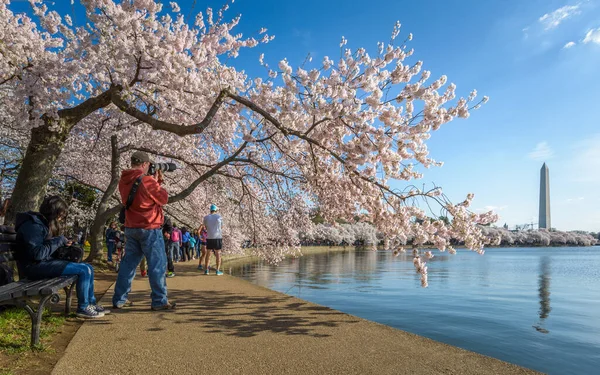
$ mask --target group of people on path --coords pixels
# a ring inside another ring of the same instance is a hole
[[[214,204],[210,206],[210,214],[204,218],[203,223],[198,229],[193,232],[189,232],[186,228],[179,229],[175,223],[170,228],[167,224],[163,226],[163,233],[167,255],[167,277],[175,277],[175,271],[174,263],[186,262],[198,259],[199,261],[198,270],[203,270],[205,274],[209,274],[209,269],[210,253],[214,252],[217,259],[216,275],[222,275],[219,261],[221,257],[222,239],[221,229],[222,221],[221,216],[217,213],[218,207]],[[209,238],[209,229],[213,235],[213,238]]]
[[[119,309],[132,305],[127,297],[131,289],[131,283],[135,275],[136,269],[144,256],[147,260],[149,281],[151,288],[151,310],[169,310],[175,308],[175,303],[168,302],[166,276],[174,276],[174,262],[189,259],[189,254],[191,234],[187,236],[175,226],[170,225],[169,221],[164,219],[163,206],[168,202],[168,192],[162,187],[163,177],[160,170],[153,175],[147,175],[151,162],[147,153],[138,151],[132,154],[132,168],[122,172],[119,189],[123,202],[128,202],[130,194],[135,194],[131,204],[125,212],[125,252],[118,274],[113,297],[113,308]],[[207,266],[211,251],[215,252],[219,261],[222,244],[222,236],[218,238],[210,238],[211,232],[221,234],[222,221],[216,205],[210,205],[211,214],[203,219],[207,230],[205,265]],[[216,275],[222,275],[218,260]],[[210,217],[218,217],[218,220],[206,220]],[[132,188],[137,184],[137,189]],[[215,225],[219,226],[217,231]]]
[[[174,223],[171,229],[167,226],[163,226],[163,233],[168,260],[167,268],[168,270],[167,277],[175,277],[174,267],[174,263],[185,262],[198,259],[199,263],[198,269],[203,271],[206,258],[210,256],[207,250],[208,231],[206,225],[202,224],[197,230],[190,232],[185,227],[180,229]],[[211,205],[211,215],[216,213],[218,209],[216,205]],[[218,268],[218,274],[222,274]],[[222,225],[219,221],[218,225]]]
[[[198,229],[191,232],[184,227],[180,229],[175,223],[171,225],[169,219],[165,217],[165,223],[162,228],[163,232],[163,238],[167,255],[167,278],[175,277],[175,264],[181,262],[188,262],[198,259],[199,261],[197,269],[208,275],[210,271],[209,262],[211,253],[215,253],[217,264],[215,268],[216,276],[224,273],[220,270],[221,262],[222,235],[221,230],[222,220],[218,212],[218,207],[213,204],[210,208],[210,214],[206,216],[206,224],[202,224]],[[107,229],[105,237],[107,248],[107,263],[113,264],[113,255],[122,251],[121,256],[125,253],[125,237],[123,231],[119,230],[116,222],[112,222]],[[140,273],[142,277],[148,277],[145,255],[140,263]],[[210,249],[208,247],[209,226],[211,231]]]
[[[122,309],[132,305],[128,298],[137,267],[145,257],[147,264],[147,274],[151,289],[151,310],[156,311],[173,310],[176,304],[168,300],[166,279],[168,265],[174,276],[173,262],[185,260],[183,253],[170,251],[176,247],[170,243],[177,243],[179,248],[188,249],[194,237],[193,233],[188,235],[185,242],[183,232],[164,220],[163,206],[168,203],[168,192],[162,187],[163,177],[160,170],[153,175],[148,174],[151,163],[149,154],[137,150],[131,157],[131,168],[122,172],[119,184],[119,190],[123,204],[127,202],[125,214],[124,233],[125,253],[120,265],[112,301],[113,309]],[[17,241],[21,250],[17,265],[25,277],[32,280],[71,275],[77,275],[77,316],[85,318],[99,318],[111,312],[97,302],[94,293],[94,270],[92,265],[57,259],[53,256],[62,246],[71,246],[72,242],[64,236],[68,209],[66,202],[58,196],[51,196],[43,200],[39,212],[18,213],[16,220]],[[216,205],[210,205],[210,214],[204,217],[203,225],[197,234],[200,241],[199,255],[200,263],[198,268],[209,274],[208,266],[211,252],[215,253],[217,263],[216,274],[220,275],[222,240],[221,228],[222,220]],[[109,260],[112,260],[117,241],[116,225],[111,227],[110,239],[107,243]],[[184,254],[189,261],[189,252]],[[203,227],[207,235],[202,234]]]

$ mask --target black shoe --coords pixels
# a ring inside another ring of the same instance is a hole
[[[153,306],[150,308],[154,311],[172,310],[175,309],[176,305],[176,303],[171,303],[167,302],[167,304],[159,306]]]
[[[116,309],[121,309],[129,307],[130,307],[134,304],[131,301],[127,300],[123,303],[118,305],[113,304],[113,308]]]

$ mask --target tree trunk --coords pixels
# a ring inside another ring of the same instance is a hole
[[[42,116],[43,125],[32,130],[31,137],[16,183],[5,220],[5,224],[14,225],[16,213],[32,210],[38,210],[46,192],[46,188],[58,159],[63,149],[67,138],[72,128],[81,120],[97,110],[107,106],[111,103],[111,96],[114,91],[122,89],[113,85],[111,88],[96,96],[88,99],[72,108],[58,110],[58,120],[47,115]],[[56,128],[56,131],[51,131],[50,128]],[[30,98],[30,105],[34,99]]]
[[[87,239],[90,243],[91,247],[90,253],[87,259],[86,258],[86,262],[91,263],[96,263],[102,260],[104,254],[103,243],[103,228],[106,221],[102,221],[98,214],[99,210],[90,229],[90,232]]]
[[[96,213],[95,218],[90,230],[89,239],[91,246],[91,251],[86,261],[91,263],[102,260],[104,252],[103,239],[104,241],[104,226],[107,220],[120,211],[121,205],[119,205],[109,208],[110,199],[117,189],[120,176],[120,170],[119,166],[120,156],[116,134],[111,137],[111,180],[101,199]]]
[[[91,246],[91,250],[86,262],[92,263],[101,261],[104,256],[104,227],[107,221],[117,213],[119,212],[121,206],[120,205],[107,209],[106,205],[102,210],[98,209],[95,219],[90,229],[88,240]]]
[[[64,120],[55,120],[45,117],[43,126],[32,129],[31,134],[31,138],[18,176],[16,182],[5,219],[5,224],[10,225],[14,225],[17,212],[37,211],[41,203],[45,196],[47,185],[57,161],[64,147],[66,139],[71,128]],[[49,127],[59,125],[58,131],[51,131]]]

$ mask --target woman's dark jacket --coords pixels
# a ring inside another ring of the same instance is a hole
[[[106,232],[106,242],[116,242],[117,234],[118,233],[117,230],[113,229],[114,228],[109,227]]]
[[[67,241],[65,237],[61,236],[53,238],[49,237],[49,227],[48,222],[42,214],[34,212],[26,212],[17,214],[15,227],[17,234],[18,253],[17,262],[20,272],[28,279],[40,279],[60,276],[69,262],[60,260],[53,259],[52,254],[59,248],[66,245]]]

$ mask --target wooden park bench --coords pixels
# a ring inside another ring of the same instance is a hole
[[[24,308],[30,316],[32,321],[31,342],[32,347],[39,344],[42,315],[45,307],[48,302],[55,304],[60,301],[59,290],[64,290],[66,295],[65,314],[69,316],[70,312],[72,290],[77,280],[77,276],[64,276],[39,280],[31,280],[21,279],[22,273],[19,269],[19,276],[20,280],[0,287],[0,306],[5,305],[14,305]],[[0,263],[7,263],[16,260],[17,245],[16,240],[16,234],[13,228],[4,226],[0,226]],[[39,302],[33,302],[39,299]]]

